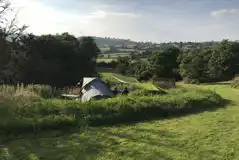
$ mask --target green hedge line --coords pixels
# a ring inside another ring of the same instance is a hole
[[[198,90],[188,91],[184,91],[178,95],[173,92],[165,95],[149,96],[134,96],[120,97],[99,101],[94,101],[87,103],[82,103],[74,101],[52,100],[44,100],[37,102],[25,104],[17,105],[17,103],[5,101],[0,102],[0,112],[5,115],[0,117],[0,131],[7,133],[32,132],[47,129],[62,129],[74,126],[75,127],[88,125],[93,126],[106,125],[110,125],[122,123],[127,123],[163,117],[174,116],[179,116],[184,114],[213,109],[222,105],[224,100],[218,95],[209,91],[202,91]]]
[[[142,90],[137,90],[130,93],[129,95],[132,96],[152,96],[161,95],[165,95],[167,92],[163,90],[144,90],[140,89]]]

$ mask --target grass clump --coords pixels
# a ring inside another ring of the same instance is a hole
[[[114,74],[112,75],[119,79],[126,82],[127,83],[137,83],[138,81],[137,82],[136,78],[128,76],[126,76],[119,74]]]
[[[12,99],[17,101],[23,100],[21,101],[30,100],[39,99],[43,98],[46,99],[59,97],[60,95],[70,89],[67,88],[63,89],[58,89],[54,87],[47,85],[34,85],[36,84],[28,85],[19,84],[14,86],[8,85],[0,85],[0,97],[6,97],[4,98]]]
[[[88,125],[92,126],[107,125],[111,125],[123,123],[140,122],[140,121],[173,116],[180,116],[185,114],[198,112],[206,110],[210,110],[215,108],[215,106],[221,106],[224,100],[218,95],[209,91],[193,90],[191,91],[183,92],[180,94],[172,94],[148,96],[148,95],[140,96],[140,92],[127,96],[118,97],[100,101],[93,101],[86,103],[81,103],[76,101],[72,101],[52,99],[46,100],[47,99],[42,99],[36,102],[28,103],[22,103],[18,104],[16,101],[10,100],[7,104],[5,100],[0,103],[2,109],[11,108],[11,111],[5,111],[8,120],[2,119],[0,125],[0,130],[5,133],[33,132],[48,129],[63,129],[71,127],[76,127]]]
[[[235,80],[231,85],[232,88],[239,88],[239,80]]]
[[[167,93],[166,91],[160,90],[146,90],[140,89],[142,90],[137,90],[130,93],[129,95],[132,96],[150,96],[163,95]]]

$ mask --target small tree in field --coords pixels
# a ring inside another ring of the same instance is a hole
[[[178,63],[177,59],[180,52],[180,50],[176,48],[170,48],[162,52],[156,53],[152,55],[149,59],[149,66],[151,73],[155,76],[153,77],[164,78],[173,78],[174,76],[173,70],[177,68],[178,68]]]
[[[128,58],[123,57],[119,57],[117,61],[118,63],[116,67],[116,70],[118,73],[125,74],[127,73],[127,71],[129,68],[130,63]]]

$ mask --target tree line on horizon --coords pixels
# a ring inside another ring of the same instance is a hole
[[[212,82],[230,80],[237,74],[239,74],[239,43],[226,40],[224,40],[211,46],[199,48],[192,49],[185,51],[179,48],[175,47],[169,47],[163,51],[157,52],[153,52],[149,54],[147,59],[145,60],[136,59],[131,57],[131,59],[127,58],[119,58],[116,67],[116,71],[122,74],[134,76],[139,80],[147,81],[151,79],[166,78],[173,78],[176,80],[183,80],[187,83],[197,83]]]

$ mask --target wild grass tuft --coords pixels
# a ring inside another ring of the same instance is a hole
[[[239,80],[235,80],[231,85],[232,88],[239,88]]]

